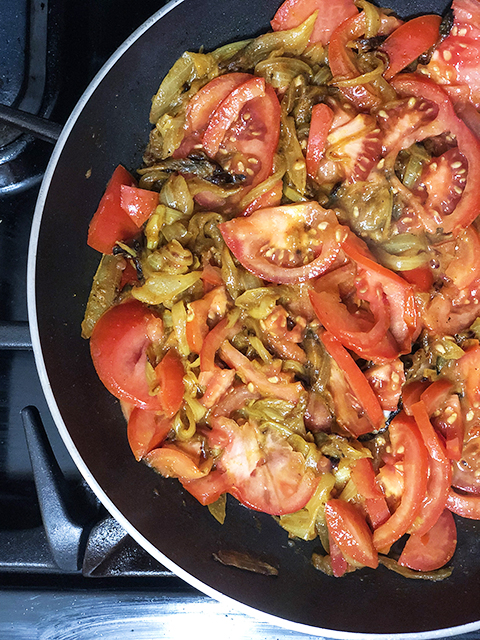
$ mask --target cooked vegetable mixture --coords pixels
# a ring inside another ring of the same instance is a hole
[[[437,580],[449,575],[456,542],[455,515],[480,520],[480,236],[478,231],[480,156],[480,0],[453,0],[453,12],[443,17],[428,14],[406,21],[363,0],[285,0],[271,22],[272,32],[209,52],[187,52],[173,65],[152,101],[152,130],[137,179],[121,166],[116,169],[90,225],[88,244],[103,254],[82,324],[100,380],[121,402],[128,424],[128,438],[134,457],[166,477],[174,477],[223,523],[226,493],[252,509],[272,514],[291,537],[320,541],[325,552],[311,558],[316,568],[336,577],[360,568],[382,565],[406,576]]]

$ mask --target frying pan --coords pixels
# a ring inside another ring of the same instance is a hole
[[[206,594],[280,626],[303,632],[337,638],[396,637],[435,638],[480,629],[480,536],[476,522],[459,522],[459,542],[451,578],[439,583],[407,580],[383,568],[358,571],[341,579],[329,578],[313,568],[310,559],[319,542],[288,541],[287,534],[269,515],[252,512],[229,497],[225,525],[220,525],[176,480],[164,479],[134,460],[127,442],[125,426],[118,403],[102,386],[91,363],[88,342],[80,338],[80,324],[99,255],[86,245],[87,226],[113,170],[119,162],[132,170],[139,166],[149,132],[148,115],[151,98],[165,73],[184,50],[212,49],[222,44],[266,31],[280,0],[174,0],[137,30],[112,57],[90,85],[68,121],[55,148],[41,188],[33,224],[29,255],[28,305],[35,356],[46,398],[62,437],[80,471],[108,510],[148,552],[186,581]],[[220,564],[212,556],[220,550],[244,552],[278,567],[278,577],[267,577]],[[401,15],[444,11],[444,0],[400,1],[387,3]]]

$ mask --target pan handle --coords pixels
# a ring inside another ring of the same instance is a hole
[[[0,121],[13,125],[22,131],[33,134],[36,137],[47,142],[55,143],[60,135],[62,126],[32,114],[4,105],[0,105]]]

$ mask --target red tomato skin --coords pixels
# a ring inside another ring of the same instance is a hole
[[[438,435],[431,424],[425,403],[421,401],[412,405],[411,410],[423,439],[426,448],[430,456],[429,464],[430,468],[427,483],[426,493],[419,516],[414,522],[410,530],[420,536],[424,534],[433,527],[445,508],[452,475],[451,464],[446,455],[444,447]]]
[[[306,158],[307,173],[314,180],[319,167],[320,161],[324,154],[328,133],[332,125],[333,119],[333,111],[324,103],[320,103],[313,106],[309,133],[307,145]]]
[[[371,423],[372,430],[380,429],[384,423],[384,415],[378,400],[370,385],[350,354],[334,336],[327,331],[322,335],[322,340],[326,349],[342,370],[354,394],[363,407]],[[359,431],[352,434],[358,436],[368,432],[364,427]]]
[[[389,427],[393,450],[397,451],[403,447],[404,489],[400,504],[387,521],[376,529],[374,533],[374,545],[377,550],[382,553],[389,549],[394,542],[407,532],[421,509],[423,499],[426,493],[428,472],[428,454],[417,426],[414,420],[402,413],[394,418]]]
[[[172,426],[171,419],[165,417],[163,414],[152,411],[148,411],[135,407],[129,417],[127,431],[128,439],[130,447],[137,461],[143,458],[155,448],[162,444],[169,432]]]
[[[126,184],[122,184],[120,188],[120,196],[121,206],[130,217],[137,227],[141,228],[142,226],[154,211],[159,202],[159,196],[158,192],[153,191],[140,188]]]
[[[416,534],[412,534],[408,539],[398,561],[400,565],[404,566],[417,571],[433,571],[442,567],[452,559],[456,548],[457,538],[456,526],[454,519],[450,511],[445,509],[431,529],[422,535]]]
[[[204,506],[211,504],[217,500],[223,494],[228,492],[231,488],[232,484],[228,474],[217,469],[211,471],[205,477],[192,480],[182,480],[182,486]]]
[[[233,90],[220,104],[211,116],[210,120],[202,139],[203,147],[207,154],[212,158],[216,156],[227,131],[239,117],[242,109],[247,102],[256,98],[263,98],[265,95],[265,79],[256,77],[250,79],[246,82]]]
[[[138,301],[134,300],[112,307],[103,314],[95,326],[90,341],[90,347],[92,360],[98,375],[106,388],[116,397],[143,409],[158,411],[163,409],[159,396],[150,394],[146,376],[146,367],[147,361],[146,350],[151,341],[148,335],[149,326],[154,326],[163,331],[163,324],[160,318]]]
[[[89,226],[87,243],[92,248],[104,254],[112,254],[113,248],[117,241],[125,241],[134,237],[138,232],[137,226],[121,206],[121,185],[136,186],[136,181],[123,166],[119,165],[115,170],[107,186],[103,196]]]
[[[319,12],[309,43],[319,42],[324,45],[328,44],[330,37],[333,32],[343,21],[352,16],[357,14],[358,10],[352,0],[286,0],[280,7],[271,22],[272,29],[275,31],[287,30],[298,26],[316,11]]]
[[[156,366],[155,371],[160,388],[159,394],[162,406],[167,418],[175,415],[182,405],[185,385],[183,379],[185,372],[181,359],[177,353],[171,348],[166,353],[158,365]]]
[[[357,488],[357,492],[365,498],[365,506],[370,523],[374,529],[384,523],[390,516],[390,512],[384,495],[376,482],[375,474],[371,460],[366,458],[362,458],[357,461],[352,469],[351,477]]]
[[[361,564],[375,569],[378,565],[378,555],[373,543],[372,534],[365,520],[357,508],[351,503],[335,498],[328,501],[325,506],[325,515],[329,533],[345,556]]]
[[[385,79],[389,80],[406,67],[423,53],[427,51],[434,46],[439,38],[439,29],[441,22],[441,17],[437,15],[423,15],[412,19],[399,26],[386,40],[379,48],[389,56],[389,64],[384,74]]]

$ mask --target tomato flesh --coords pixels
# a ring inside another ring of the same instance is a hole
[[[348,502],[338,499],[331,499],[326,503],[325,510],[325,515],[329,533],[332,537],[337,545],[344,555],[361,564],[375,569],[378,565],[378,557],[377,552],[373,545],[372,534],[365,520],[355,506]]]
[[[339,241],[343,235],[342,227],[338,223],[333,212],[325,209],[315,202],[305,203],[257,210],[247,217],[235,218],[218,226],[228,247],[244,267],[256,275],[270,282],[285,283],[303,282],[324,273],[333,263],[340,249]]]
[[[147,356],[146,352],[151,342],[149,334],[154,326],[159,333],[163,333],[163,321],[138,301],[134,300],[110,308],[101,317],[95,326],[90,341],[91,355],[97,374],[107,389],[116,397],[143,409],[158,411],[164,409],[159,395],[151,395],[146,375]]]
[[[124,167],[119,165],[115,170],[109,182],[95,214],[90,222],[87,241],[89,246],[104,254],[111,254],[117,241],[126,241],[138,234],[138,226],[122,206],[121,197],[122,184],[131,187],[136,186],[136,181]]]
[[[280,7],[271,22],[272,30],[277,31],[291,29],[301,24],[315,11],[319,12],[312,34],[310,38],[310,43],[321,42],[324,46],[329,42],[331,34],[342,22],[351,16],[355,15],[358,11],[353,0],[286,0]]]
[[[433,571],[442,567],[451,560],[455,551],[457,539],[455,522],[451,512],[445,509],[431,529],[422,535],[414,534],[409,537],[399,559],[399,564],[418,571]]]

